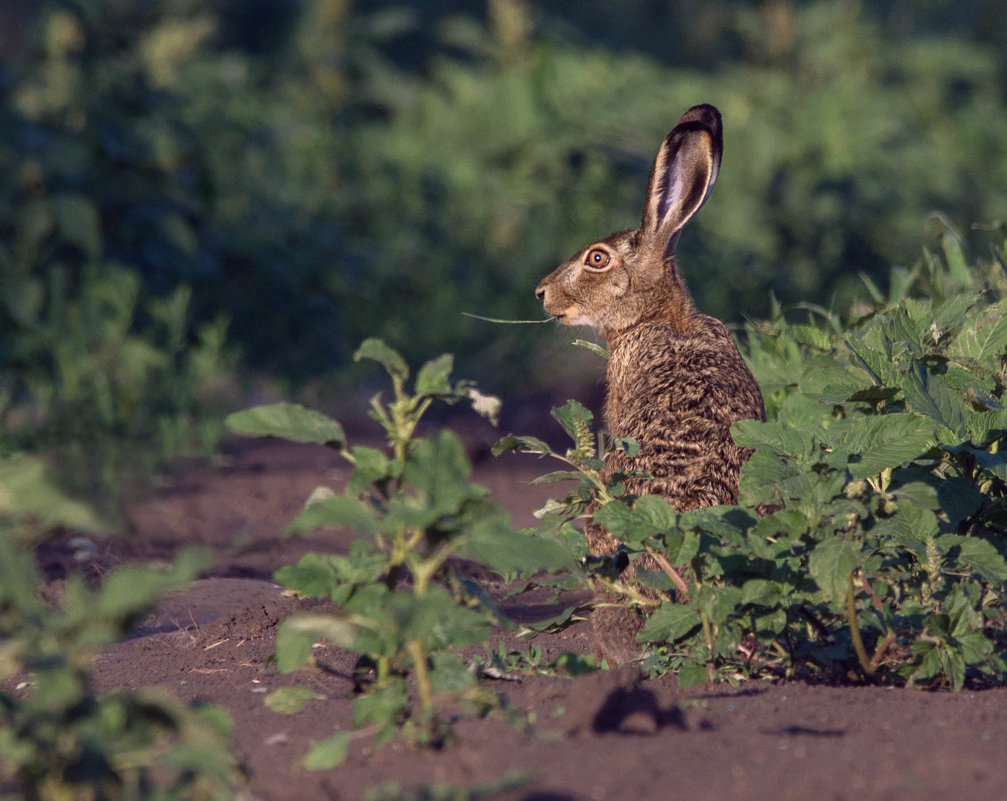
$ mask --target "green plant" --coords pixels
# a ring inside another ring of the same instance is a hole
[[[477,410],[495,415],[495,400],[479,394],[468,381],[451,381],[453,358],[447,354],[422,365],[409,392],[410,371],[402,357],[379,340],[368,339],[355,356],[381,363],[391,379],[393,394],[387,401],[381,393],[372,398],[370,415],[384,430],[388,449],[349,445],[339,422],[299,405],[283,403],[253,408],[228,416],[226,425],[237,433],[253,436],[276,436],[333,447],[354,467],[343,493],[319,487],[286,531],[293,534],[334,526],[349,526],[357,535],[346,556],[312,553],[276,572],[277,581],[305,595],[329,599],[339,605],[339,611],[297,614],[285,620],[278,631],[276,658],[280,671],[292,671],[312,662],[312,644],[321,639],[361,654],[355,674],[364,691],[354,703],[354,725],[362,730],[357,734],[340,732],[314,745],[303,763],[312,768],[329,767],[343,760],[353,736],[372,736],[378,745],[402,731],[421,744],[440,745],[448,731],[439,699],[465,700],[485,710],[496,703],[494,696],[480,687],[459,649],[488,641],[491,625],[509,625],[484,592],[453,569],[458,557],[481,562],[511,580],[542,570],[576,569],[576,563],[565,550],[550,541],[512,532],[505,511],[489,500],[487,490],[470,483],[471,468],[460,439],[448,429],[420,437],[417,424],[434,401],[472,400]]]
[[[230,719],[218,709],[185,705],[160,690],[116,691],[98,696],[92,688],[91,673],[97,650],[118,640],[164,591],[196,576],[206,560],[196,552],[182,554],[170,570],[133,565],[106,575],[99,589],[89,589],[81,575],[68,576],[57,609],[45,603],[38,592],[42,582],[25,539],[34,539],[41,528],[57,524],[81,526],[95,519],[83,505],[66,500],[34,459],[21,457],[0,463],[0,644],[0,779],[13,782],[21,797],[41,801],[86,801],[90,799],[214,799],[230,797],[237,768],[228,746]]]
[[[577,470],[542,478],[580,478],[580,489],[543,509],[542,532],[562,532],[572,541],[571,519],[589,514],[624,543],[621,559],[650,552],[666,567],[665,572],[638,576],[653,589],[674,592],[674,598],[659,604],[619,582],[620,564],[603,559],[592,577],[632,603],[652,610],[638,639],[654,646],[645,664],[653,671],[677,670],[682,684],[765,675],[842,675],[853,669],[877,680],[962,687],[969,675],[977,681],[1001,682],[1006,678],[1004,613],[1007,591],[1007,458],[1001,453],[1007,426],[1003,404],[1007,345],[1002,244],[989,263],[969,269],[958,239],[949,231],[938,254],[928,252],[913,272],[894,270],[888,297],[868,283],[873,301],[858,306],[848,323],[817,309],[805,324],[789,324],[779,307],[770,321],[749,327],[749,360],[766,396],[768,422],[741,421],[731,429],[736,441],[754,451],[741,476],[741,506],[706,508],[679,514],[658,497],[620,497],[621,487],[601,484],[587,431],[591,415],[573,403],[555,411],[576,444],[563,458]],[[552,452],[533,438],[508,437],[496,448]]]

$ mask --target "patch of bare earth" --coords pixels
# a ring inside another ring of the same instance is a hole
[[[191,464],[174,476],[169,486],[132,502],[130,531],[101,543],[95,559],[100,570],[128,560],[168,558],[179,546],[201,545],[214,552],[209,576],[166,598],[130,639],[104,651],[96,663],[98,689],[162,686],[183,698],[209,701],[228,709],[235,723],[234,744],[248,773],[247,796],[257,799],[316,801],[363,798],[374,786],[395,781],[404,793],[424,785],[482,788],[481,798],[521,801],[609,799],[711,799],[851,801],[947,798],[1007,799],[1007,689],[954,694],[854,686],[837,688],[794,683],[750,683],[738,688],[677,690],[674,679],[646,680],[625,669],[575,679],[536,677],[495,683],[515,715],[458,719],[455,739],[438,751],[421,750],[398,742],[372,752],[365,737],[354,743],[347,763],[331,771],[311,772],[298,766],[311,741],[350,728],[352,654],[328,647],[318,654],[328,670],[279,675],[270,663],[276,629],[284,617],[312,602],[295,599],[269,580],[274,570],[311,550],[343,551],[349,540],[336,532],[292,541],[279,535],[316,484],[340,485],[348,475],[342,461],[324,449],[269,441],[235,446],[222,465]],[[526,483],[550,467],[534,458],[479,459],[475,478],[524,525],[551,490]],[[262,702],[267,692],[292,684],[309,684],[320,696],[295,716],[273,713]],[[561,634],[538,638],[547,655],[593,651],[590,629],[581,624]],[[71,556],[56,547],[40,555],[49,576],[72,568]],[[532,602],[513,614],[526,618],[558,611]]]

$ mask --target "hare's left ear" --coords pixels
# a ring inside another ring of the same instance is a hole
[[[704,203],[717,178],[723,150],[721,115],[713,105],[699,105],[688,110],[665,139],[657,155],[650,178],[640,231],[643,236],[667,255],[674,249],[678,234]]]

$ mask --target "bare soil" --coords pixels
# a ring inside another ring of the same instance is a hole
[[[351,670],[355,656],[331,647],[319,656],[334,672],[304,671],[282,676],[270,664],[277,624],[306,604],[270,581],[274,570],[310,551],[344,551],[349,539],[335,531],[305,539],[283,539],[280,532],[320,482],[337,488],[349,474],[343,463],[326,449],[267,441],[236,444],[221,461],[184,464],[161,488],[134,499],[129,508],[129,530],[97,544],[90,567],[103,571],[125,561],[167,559],[182,546],[197,545],[211,549],[214,560],[206,578],[166,598],[129,639],[102,652],[95,667],[98,690],[162,686],[184,699],[199,699],[223,706],[235,720],[234,745],[248,774],[246,798],[266,801],[360,799],[382,786],[386,798],[483,798],[498,801],[585,801],[589,799],[794,800],[1007,799],[1007,688],[949,693],[872,687],[753,682],[737,688],[679,690],[673,677],[645,681],[633,670],[622,669],[575,679],[539,676],[493,683],[515,714],[457,720],[455,738],[439,751],[422,750],[397,742],[372,752],[365,737],[354,743],[347,763],[331,771],[308,771],[299,766],[310,742],[350,728],[351,683],[337,674]],[[511,511],[516,524],[525,526],[551,489],[527,484],[548,467],[532,457],[489,457],[477,446],[475,478]],[[288,684],[310,684],[320,697],[295,716],[280,715],[263,705],[264,694]],[[550,657],[566,651],[592,653],[591,629],[584,624],[536,640]],[[40,563],[52,581],[80,566],[69,547],[56,543],[39,550]],[[508,610],[518,618],[544,617],[558,610],[531,602]],[[431,789],[460,791],[455,795],[436,795]]]

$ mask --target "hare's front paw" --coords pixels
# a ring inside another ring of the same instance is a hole
[[[623,606],[601,606],[594,609],[590,616],[595,642],[595,651],[597,656],[606,660],[611,667],[640,660],[643,654],[642,646],[635,639],[643,625],[643,620],[635,609]]]

